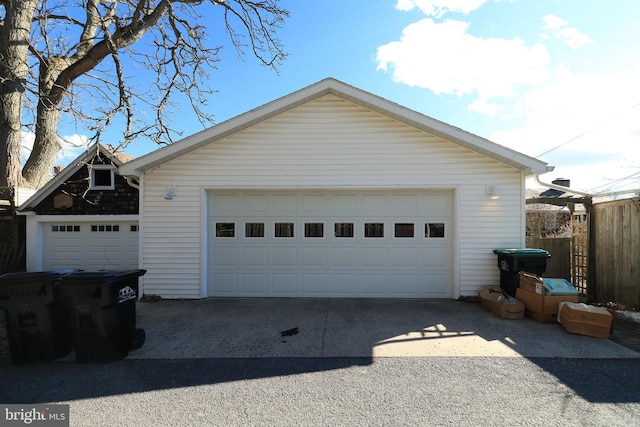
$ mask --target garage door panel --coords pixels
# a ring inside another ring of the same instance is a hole
[[[327,265],[327,247],[302,247],[302,267],[321,267]]]
[[[387,247],[364,247],[360,249],[362,254],[361,259],[361,264],[366,267],[386,267],[387,261]]]
[[[236,268],[238,267],[237,254],[238,250],[234,247],[224,246],[220,247],[214,248],[213,255],[213,263],[214,267],[229,267]]]
[[[307,296],[323,296],[327,294],[327,273],[302,273],[301,276],[301,289],[302,295]]]
[[[404,191],[280,191],[229,191],[210,192],[208,205],[209,255],[208,296],[330,296],[373,297],[430,297],[434,295],[450,296],[452,287],[452,240],[453,203],[452,192]],[[236,231],[233,237],[215,236],[215,223],[234,222]],[[413,237],[395,237],[395,223],[411,223],[415,231]],[[446,238],[429,236],[425,231],[428,223],[445,224]],[[246,223],[264,223],[264,235],[245,237]],[[276,237],[276,224],[293,224],[293,236],[286,230],[278,229],[285,237]],[[334,235],[338,223],[353,224],[353,235],[349,226],[338,230],[346,237]],[[304,227],[307,222],[324,226]],[[238,276],[235,283],[229,280],[234,274]]]
[[[266,214],[268,211],[268,197],[263,195],[248,195],[242,198],[243,213],[244,212],[251,214]],[[229,209],[234,209],[232,208],[238,205],[234,203],[233,207],[229,207]]]
[[[450,261],[448,254],[439,249],[433,248],[422,248],[420,251],[421,255],[420,258],[422,266],[429,267],[441,267],[445,268],[449,265]]]
[[[297,257],[298,251],[297,247],[293,246],[286,247],[276,247],[272,248],[272,267],[293,267],[297,266]]]
[[[267,274],[243,274],[242,279],[242,289],[243,293],[249,294],[253,294],[262,295],[266,293],[268,284],[268,278]]]
[[[216,284],[216,291],[222,295],[226,295],[230,296],[238,293],[237,282],[237,274],[231,273],[216,273],[213,277]]]
[[[295,216],[298,214],[298,197],[294,195],[276,195],[272,197],[272,211],[277,214],[289,214]]]
[[[340,195],[331,197],[332,214],[336,215],[352,215],[358,213],[358,198],[353,193],[348,195]]]
[[[298,292],[298,279],[296,273],[273,273],[271,276],[272,283],[271,284],[271,288],[273,291],[274,295],[281,296],[297,296]]]
[[[251,267],[267,267],[268,263],[268,251],[267,247],[246,247],[242,249],[242,258],[241,265]]]
[[[332,253],[332,265],[336,267],[350,267],[355,268],[358,263],[357,258],[358,260],[357,253],[358,253],[357,248],[353,247],[349,247],[345,248],[333,248]]]
[[[76,221],[64,224],[60,223],[43,223],[43,242],[42,249],[43,269],[48,270],[56,269],[111,270],[122,270],[138,268],[138,222],[107,221],[87,222]]]
[[[417,253],[420,249],[413,247],[391,247],[390,250],[390,267],[414,267],[418,266],[418,258]]]
[[[359,278],[357,274],[353,273],[332,273],[332,279],[330,282],[330,293],[336,295],[345,297],[350,296],[356,296],[358,287]]]
[[[310,215],[320,215],[325,216],[328,212],[327,197],[323,195],[318,196],[302,196],[302,210],[305,214]]]
[[[381,273],[379,274],[362,274],[359,288],[361,296],[372,297],[380,297],[385,296],[387,290],[389,286],[387,275],[386,273]]]

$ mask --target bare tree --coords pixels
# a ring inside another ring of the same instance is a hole
[[[212,117],[203,109],[212,90],[208,82],[210,70],[215,69],[222,46],[222,31],[241,57],[248,52],[256,57],[262,65],[276,69],[286,56],[275,34],[290,14],[274,0],[0,0],[0,187],[20,186],[38,188],[45,183],[61,146],[58,125],[61,120],[72,120],[77,127],[88,132],[91,140],[98,141],[106,127],[120,126],[123,138],[118,142],[122,147],[135,138],[146,137],[160,144],[170,144],[178,134],[171,124],[172,101],[177,95],[186,99],[202,124],[212,123]],[[32,131],[36,138],[31,153],[22,169],[20,162],[22,133]],[[145,120],[134,113],[153,110],[155,117]],[[218,42],[210,41],[210,31]]]

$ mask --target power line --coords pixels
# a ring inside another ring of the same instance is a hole
[[[640,102],[639,102],[626,110],[612,117],[605,121],[600,123],[592,128],[572,138],[567,141],[556,146],[536,156],[536,158],[540,158],[542,156],[551,152],[568,144],[573,141],[582,137],[590,133],[608,123],[627,113],[637,107],[640,106]]]

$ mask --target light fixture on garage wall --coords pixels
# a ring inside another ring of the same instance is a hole
[[[501,197],[497,194],[495,186],[491,185],[486,185],[485,188],[485,193],[491,198],[489,199],[495,200],[500,198]]]
[[[176,193],[176,187],[174,186],[170,186],[172,187],[167,187],[167,189],[166,193],[164,197],[165,200],[173,200],[174,197]]]

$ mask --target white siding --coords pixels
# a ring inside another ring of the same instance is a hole
[[[524,239],[524,198],[521,171],[332,95],[327,95],[145,172],[143,179],[142,233],[143,245],[141,267],[148,270],[144,277],[145,293],[162,295],[168,298],[197,298],[202,296],[202,253],[206,239],[203,227],[203,213],[206,208],[206,190],[232,188],[283,189],[406,188],[455,190],[455,236],[454,287],[460,295],[473,295],[480,285],[499,282],[497,266],[492,250],[498,247],[520,247]],[[484,193],[486,184],[493,185],[501,198],[493,201]],[[164,200],[168,186],[176,186],[176,194],[173,200]]]

